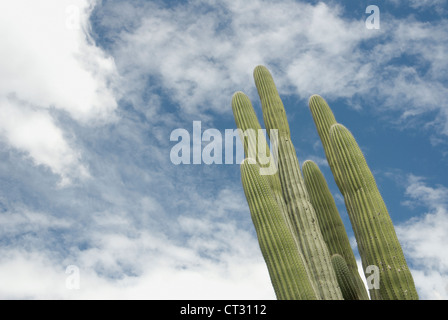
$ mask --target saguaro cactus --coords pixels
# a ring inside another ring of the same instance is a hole
[[[354,277],[353,281],[356,285],[357,295],[357,299],[370,300],[365,286],[359,274],[355,256],[351,247],[349,239],[343,222],[337,208],[336,204],[325,179],[317,164],[310,160],[306,160],[302,166],[302,171],[306,187],[310,196],[310,200],[316,212],[322,234],[332,256],[336,254],[340,255],[344,260],[350,270],[350,274]]]
[[[311,112],[324,148],[327,159],[337,184],[343,196],[357,242],[364,270],[369,266],[377,266],[380,271],[380,282],[379,289],[370,289],[372,299],[419,299],[414,283],[385,204],[378,189],[374,178],[361,151],[352,134],[342,125],[337,123],[331,109],[322,97],[315,95],[310,98],[309,104]]]
[[[236,92],[232,98],[232,109],[237,127],[239,130],[241,140],[243,144],[246,157],[254,157],[255,161],[264,171],[266,179],[277,202],[280,210],[297,244],[299,245],[299,237],[297,228],[293,228],[288,217],[286,205],[283,195],[282,189],[279,177],[277,164],[267,163],[266,159],[269,158],[269,161],[277,161],[271,156],[270,149],[264,136],[257,134],[262,129],[250,100],[243,92]],[[260,157],[264,158],[262,162]]]
[[[365,268],[370,265],[376,265],[380,271],[380,283],[379,294],[381,299],[418,299],[414,283],[385,204],[378,189],[374,178],[352,134],[342,124],[333,124],[330,130],[330,140],[336,151],[338,165],[341,169],[343,186],[349,213],[354,223],[353,227],[358,244],[362,261]]]
[[[275,198],[279,205],[280,209],[284,212],[286,211],[286,207],[283,196],[276,163],[273,167],[271,163],[262,164],[266,161],[259,161],[260,153],[265,153],[263,156],[267,158],[270,157],[270,149],[264,136],[256,134],[262,129],[250,100],[243,92],[236,92],[232,98],[232,110],[237,127],[240,131],[240,137],[243,144],[246,157],[255,157],[256,163],[267,170],[266,178],[274,194]],[[264,150],[259,150],[260,145]],[[253,134],[248,133],[252,129]],[[269,172],[269,167],[272,172]],[[272,161],[275,159],[269,159]]]
[[[341,193],[343,193],[341,178],[340,168],[336,164],[336,156],[334,151],[330,142],[330,136],[329,132],[332,125],[337,123],[332,111],[326,102],[321,96],[317,95],[312,95],[309,100],[309,107],[319,136],[324,149],[328,164],[333,174],[334,179]]]
[[[270,188],[267,178],[259,173],[260,167],[256,164],[252,164],[246,159],[241,165],[241,174],[243,187],[257,234],[258,239],[262,254],[266,262],[273,287],[278,299],[283,300],[316,300],[317,296],[309,277],[305,262],[302,255],[298,249],[297,244],[288,227]]]
[[[300,167],[290,135],[288,122],[283,104],[280,98],[270,72],[263,66],[257,66],[254,71],[255,82],[260,98],[263,112],[263,116],[266,129],[269,135],[272,129],[278,131],[278,169],[282,192],[286,207],[288,223],[297,235],[299,246],[309,270],[310,275],[317,288],[319,297],[323,299],[342,299],[342,294],[339,288],[334,270],[331,263],[331,257],[320,230],[315,212],[312,206],[301,174]]]

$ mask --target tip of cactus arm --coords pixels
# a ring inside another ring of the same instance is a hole
[[[244,100],[248,100],[249,99],[245,93],[241,91],[236,91],[232,96],[231,102],[233,107],[234,106],[239,102]]]
[[[232,99],[233,98],[243,95],[245,96],[245,93],[241,91],[237,91],[232,95]]]
[[[310,101],[317,98],[318,99],[319,98],[323,98],[318,94],[312,94],[309,99],[309,101]]]
[[[304,168],[308,166],[314,165],[315,163],[311,160],[307,159],[309,160],[305,160],[302,165],[302,168]]]
[[[314,94],[310,96],[308,100],[308,105],[311,106],[312,102],[316,100],[324,100],[324,99],[321,95],[317,94]]]
[[[255,77],[257,74],[261,74],[266,73],[270,74],[270,73],[269,69],[265,66],[260,64],[261,65],[257,65],[254,69],[253,74]]]
[[[308,159],[304,161],[303,164],[304,166],[307,162],[308,163],[313,161]]]
[[[240,91],[236,91],[232,96],[232,100],[231,98],[232,104],[233,104],[238,100],[240,99],[247,98],[247,96],[244,92]]]
[[[337,123],[333,124],[330,128],[329,133],[330,131],[330,135],[332,135],[337,132],[346,131],[348,131],[348,129],[343,125],[339,123]]]
[[[257,65],[254,69],[254,71],[263,69],[267,69],[268,68],[264,65],[261,64]]]

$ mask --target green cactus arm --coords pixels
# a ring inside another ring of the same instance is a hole
[[[344,189],[348,213],[351,217],[352,225],[358,244],[364,269],[371,265],[379,268],[380,274],[379,294],[374,292],[372,297],[390,300],[418,299],[418,295],[409,269],[386,206],[378,189],[374,178],[358,145],[350,131],[341,124],[333,124],[330,129],[330,141],[337,157],[337,165],[341,171],[342,184]]]
[[[309,194],[312,205],[315,210],[324,239],[327,244],[330,254],[331,255],[337,253],[350,258],[344,258],[346,259],[356,266],[356,262],[344,225],[340,216],[333,197],[329,189],[325,179],[317,164],[310,160],[306,160],[302,166],[302,172],[307,190]]]
[[[331,170],[333,174],[334,179],[341,193],[344,194],[344,191],[342,186],[340,168],[336,164],[336,156],[334,151],[330,142],[330,129],[332,125],[337,123],[334,115],[332,111],[327,103],[321,96],[317,95],[312,95],[309,100],[309,108],[311,112],[317,131],[324,149],[327,161]]]
[[[359,273],[355,257],[349,239],[332,194],[329,189],[325,178],[315,162],[308,160],[303,163],[302,168],[305,184],[310,196],[310,200],[316,212],[322,234],[330,252],[330,255],[340,254],[343,258],[351,272],[354,278],[354,282],[357,288],[359,299],[370,300],[365,286]]]
[[[256,159],[257,164],[266,169],[271,169],[265,176],[283,215],[294,236],[297,243],[298,243],[298,237],[297,230],[292,227],[287,216],[286,204],[283,195],[276,163],[273,168],[270,162],[267,166],[260,163],[259,154],[259,146],[265,146],[261,153],[267,151],[265,155],[267,158],[270,154],[270,150],[264,135],[258,135],[257,132],[262,129],[250,100],[243,92],[236,92],[232,98],[232,109],[237,127],[240,131],[240,137],[243,144],[246,157],[250,156]],[[253,134],[249,134],[249,130],[253,130]]]
[[[309,107],[319,136],[325,153],[326,158],[333,175],[334,180],[340,191],[343,196],[346,208],[349,214],[349,217],[352,227],[356,224],[354,215],[350,214],[353,210],[347,200],[348,197],[344,189],[344,186],[342,182],[342,176],[341,169],[337,162],[336,151],[333,146],[330,139],[330,130],[331,126],[337,123],[334,114],[325,99],[316,94],[309,97]],[[372,299],[380,299],[378,290],[370,292]],[[363,248],[361,243],[357,242],[358,251],[362,256]],[[359,237],[356,234],[356,230],[353,229],[357,241]]]
[[[256,85],[259,95],[263,113],[264,124],[268,132],[272,129],[277,129],[279,132],[279,136],[290,137],[290,130],[288,121],[286,116],[286,112],[282,101],[280,97],[271,74],[265,66],[260,65],[255,68],[253,73]]]
[[[256,159],[257,164],[266,169],[272,167],[271,171],[266,171],[270,174],[266,174],[271,189],[275,194],[280,206],[284,206],[284,202],[276,164],[271,167],[271,163],[263,164],[267,160],[259,161],[260,153],[265,153],[263,156],[267,158],[271,156],[270,149],[264,135],[260,135],[258,134],[262,129],[250,100],[245,93],[238,91],[232,97],[232,109],[235,121],[240,134],[241,141],[243,144],[246,157],[251,157]],[[260,145],[265,150],[259,150]],[[249,134],[251,129],[253,134]]]
[[[261,102],[265,126],[268,132],[274,129],[278,129],[278,163],[279,175],[288,215],[291,226],[296,229],[299,236],[299,245],[316,284],[321,298],[327,300],[337,300],[343,298],[331,262],[331,258],[320,230],[315,212],[311,204],[304,184],[294,146],[291,141],[290,132],[285,110],[269,70],[263,66],[257,66],[254,71],[254,78]]]
[[[345,260],[342,256],[338,254],[334,254],[331,258],[332,264],[336,273],[337,279],[341,289],[345,301],[346,300],[365,300],[364,298],[359,296],[359,291],[354,279],[354,275],[348,266]]]
[[[260,167],[256,164],[252,164],[246,159],[241,165],[241,175],[242,183],[259,243],[261,251],[266,263],[272,284],[278,300],[316,300],[317,298],[313,285],[309,277],[305,262],[289,229],[281,213],[278,205],[273,196],[265,176],[259,174]]]

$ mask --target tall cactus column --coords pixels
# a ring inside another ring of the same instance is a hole
[[[370,266],[376,266],[380,270],[380,282],[378,290],[374,288],[370,289],[372,299],[418,299],[414,283],[398,240],[391,220],[384,202],[377,187],[375,180],[360,149],[351,133],[342,125],[337,123],[332,111],[324,99],[317,95],[313,95],[309,101],[309,106],[329,164],[336,182],[343,196],[357,242],[364,270]]]
[[[324,149],[327,161],[331,170],[333,174],[334,179],[338,187],[342,194],[344,194],[343,188],[341,180],[341,173],[339,168],[336,163],[336,158],[335,151],[332,147],[330,140],[330,136],[329,132],[332,125],[337,123],[334,115],[332,111],[325,100],[321,96],[317,95],[312,95],[309,100],[309,107],[319,136]]]
[[[267,68],[263,66],[257,66],[254,71],[255,82],[260,98],[265,126],[268,133],[273,129],[278,129],[278,144],[279,158],[278,163],[279,175],[288,215],[291,225],[298,230],[300,248],[307,263],[311,274],[317,284],[319,293],[322,299],[329,300],[338,300],[343,299],[331,261],[330,255],[320,230],[315,212],[309,200],[308,194],[304,184],[294,146],[291,141],[290,132],[285,110],[271,75]]]
[[[296,228],[293,228],[288,217],[286,205],[283,195],[278,172],[277,164],[267,163],[263,164],[259,157],[270,158],[270,162],[275,160],[271,157],[270,149],[264,136],[257,134],[262,129],[250,100],[243,92],[236,92],[232,98],[232,109],[237,127],[239,129],[240,136],[244,149],[246,157],[253,157],[255,161],[261,168],[265,169],[265,177],[278,204],[281,212],[294,237],[295,241],[299,244],[299,236]],[[259,150],[261,146],[263,150]],[[260,153],[266,153],[263,155]]]
[[[351,133],[342,124],[333,124],[330,130],[330,140],[336,152],[338,166],[341,168],[343,186],[348,207],[352,216],[353,226],[357,240],[362,246],[362,252],[360,252],[364,267],[372,265],[378,267],[380,272],[380,283],[379,290],[381,299],[407,300],[418,299],[412,276],[410,272],[387,209],[378,189],[374,178],[359,147]]]
[[[310,160],[306,160],[302,166],[302,171],[306,187],[310,197],[311,202],[316,212],[322,234],[327,245],[331,256],[336,255],[340,255],[345,261],[350,273],[354,277],[353,282],[356,286],[356,294],[359,300],[370,300],[365,286],[359,274],[355,256],[351,247],[349,239],[342,220],[333,197],[329,189],[325,178],[316,163]]]
[[[296,242],[288,227],[270,188],[266,178],[259,173],[260,167],[256,164],[252,164],[246,159],[241,165],[241,174],[243,187],[249,207],[261,250],[269,271],[270,278],[276,295],[279,300],[316,300],[318,297],[310,280],[304,259],[297,247]]]
[[[270,149],[263,135],[258,135],[258,132],[262,129],[250,100],[243,92],[236,92],[232,98],[232,110],[237,127],[240,131],[240,136],[246,157],[254,157],[257,164],[266,169],[267,173],[266,178],[282,211],[286,211],[286,206],[284,202],[282,191],[279,178],[278,171],[276,166],[272,167],[272,163],[264,164],[260,160],[260,153],[265,153],[262,157],[270,158]],[[264,146],[264,150],[259,150],[259,146]],[[249,134],[252,129],[253,134]],[[272,171],[268,172],[270,168]]]

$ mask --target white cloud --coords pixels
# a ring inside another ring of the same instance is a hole
[[[64,136],[63,130],[56,125],[48,111],[44,109],[36,109],[19,102],[6,99],[0,99],[0,133],[6,140],[9,144],[20,150],[25,151],[32,160],[35,165],[44,165],[50,168],[53,173],[61,176],[60,185],[63,186],[70,182],[72,177],[84,178],[89,176],[87,168],[82,163],[80,154],[71,147]]]
[[[46,257],[36,252],[31,253],[25,252],[6,252],[2,250],[4,255],[0,261],[0,273],[2,281],[2,289],[0,289],[0,297],[3,299],[32,299],[39,296],[43,299],[50,299],[63,293],[65,288],[65,269],[57,270],[57,267],[51,264]]]
[[[63,219],[56,217],[51,217],[46,213],[30,211],[26,209],[23,209],[12,212],[3,212],[0,218],[0,225],[2,234],[14,236],[20,231],[20,233],[35,232],[39,232],[51,228],[58,228],[65,229],[70,227],[70,223],[67,219]]]
[[[89,180],[81,187],[87,194],[75,192],[73,187],[52,191],[50,203],[51,210],[45,204],[43,209],[34,211],[25,205],[20,206],[0,197],[0,206],[8,209],[0,214],[0,229],[2,245],[0,249],[0,278],[2,282],[0,298],[5,299],[222,299],[275,299],[267,268],[258,245],[244,197],[238,182],[228,183],[221,191],[206,197],[203,190],[195,185],[192,177],[184,177],[188,194],[179,189],[172,193],[169,187],[156,180],[156,186],[170,201],[160,202],[159,193],[149,190],[122,190],[123,186],[113,176],[101,190],[94,190],[102,183]],[[71,275],[64,273],[69,265],[78,266],[80,274],[80,290],[70,290],[65,287],[66,281]],[[176,189],[176,180],[169,180],[170,184]],[[160,179],[165,180],[168,173],[161,173]]]
[[[99,274],[94,270],[90,268],[79,267],[79,290],[71,290],[66,287],[66,282],[70,275],[66,273],[66,268],[71,265],[69,260],[64,264],[56,264],[46,257],[36,253],[16,253],[8,255],[8,260],[0,261],[0,274],[4,276],[0,293],[1,299],[131,299],[175,300],[179,299],[196,300],[214,300],[225,299],[229,300],[276,299],[268,278],[264,261],[255,260],[251,261],[244,260],[244,267],[238,260],[241,256],[233,256],[234,261],[229,260],[222,263],[206,262],[198,256],[194,256],[195,261],[186,260],[181,257],[167,257],[164,252],[154,257],[158,262],[155,266],[148,259],[142,266],[148,269],[138,276],[124,276],[118,279],[112,279]],[[106,251],[98,251],[96,259],[100,260]],[[172,267],[176,264],[185,263],[182,267]]]
[[[406,190],[406,195],[411,199],[405,204],[413,206],[424,206],[429,210],[421,217],[409,221],[396,227],[397,233],[406,255],[412,263],[413,266],[412,273],[421,299],[448,299],[448,255],[444,245],[445,240],[448,236],[448,189],[443,186],[429,187],[421,177],[410,175],[408,179],[409,184]]]
[[[2,2],[0,6],[0,35],[2,39],[2,57],[0,64],[2,71],[0,78],[0,93],[4,96],[10,94],[14,94],[20,99],[41,107],[53,107],[67,111],[74,119],[86,121],[91,120],[96,121],[100,118],[109,118],[116,105],[115,98],[107,86],[107,82],[115,72],[113,59],[107,56],[98,48],[94,45],[89,37],[89,30],[88,19],[90,12],[91,1],[84,0],[68,1],[46,0],[39,3],[21,0],[12,2]]]
[[[349,62],[348,58],[341,58],[340,63],[334,63],[334,59],[350,52],[360,39],[370,37],[362,27],[356,28],[359,22],[346,22],[338,15],[338,11],[323,4],[316,6],[289,1],[260,3],[259,1],[226,1],[208,11],[200,9],[203,2],[199,1],[192,4],[179,6],[173,9],[167,9],[150,6],[139,27],[128,33],[120,33],[114,52],[121,73],[133,86],[143,80],[142,74],[151,74],[155,80],[179,106],[184,112],[193,113],[210,110],[220,113],[228,113],[231,94],[238,90],[244,90],[253,94],[252,70],[258,64],[268,64],[279,65],[271,70],[277,74],[279,69],[287,72],[275,75],[281,90],[291,92],[291,83],[298,86],[301,94],[306,95],[324,87],[321,77],[317,76],[322,68],[328,67],[326,71],[348,78],[356,71],[358,79],[362,77],[358,65],[343,65]],[[325,91],[338,92],[348,80],[336,83],[330,80],[330,87]],[[307,73],[297,77],[302,67],[306,69]],[[328,70],[333,65],[334,71]]]
[[[331,98],[350,98],[357,94],[371,98],[378,94],[388,107],[401,112],[404,120],[430,110],[441,112],[440,125],[446,125],[444,73],[448,68],[445,56],[446,22],[429,25],[413,21],[398,21],[391,18],[382,31],[373,34],[364,28],[363,21],[345,19],[341,10],[321,3],[315,6],[291,1],[223,1],[213,10],[200,10],[205,1],[198,1],[167,10],[152,4],[135,7],[121,4],[127,23],[137,16],[140,27],[121,30],[110,37],[116,41],[111,45],[114,61],[93,44],[89,36],[87,19],[91,8],[88,1],[57,1],[40,3],[19,1],[0,3],[0,34],[4,40],[0,80],[0,122],[2,139],[31,157],[36,164],[47,166],[67,183],[80,172],[89,175],[75,141],[52,117],[51,110],[56,109],[67,113],[82,126],[113,120],[116,93],[138,103],[150,121],[160,125],[158,139],[163,140],[164,125],[178,121],[165,115],[159,89],[174,100],[184,112],[199,117],[199,112],[231,113],[230,98],[234,91],[243,90],[255,98],[251,69],[260,62],[270,66],[282,95],[295,93],[304,98],[315,92]],[[148,180],[164,193],[168,208],[189,208],[171,222],[166,209],[148,194],[138,203],[143,209],[136,224],[131,208],[138,197],[124,178],[125,172],[109,167],[102,170],[112,176],[92,188],[109,205],[120,207],[93,213],[90,207],[80,213],[80,219],[89,218],[88,222],[68,220],[72,229],[65,244],[53,244],[50,249],[43,244],[48,238],[35,237],[21,238],[20,228],[39,235],[45,230],[69,227],[58,219],[54,221],[39,214],[26,212],[1,223],[7,227],[16,246],[1,249],[0,276],[9,280],[0,290],[1,297],[128,298],[206,298],[255,299],[273,298],[272,288],[254,236],[232,214],[248,214],[243,196],[226,187],[216,198],[206,199],[203,186],[191,188],[196,177],[184,175],[182,183],[189,195],[165,192],[177,183],[169,172],[155,172]],[[442,254],[429,250],[443,232],[435,220],[445,227],[446,205],[436,193],[446,194],[442,187],[430,188],[420,181],[411,181],[408,195],[413,200],[436,198],[435,202],[426,201],[429,211],[424,219],[414,220],[398,228],[407,253],[416,264],[414,272],[417,284],[424,297],[445,294],[435,282],[444,278],[446,261]],[[81,291],[68,291],[65,287],[65,267],[70,264],[79,265],[81,273]],[[427,66],[426,73],[415,66],[404,68],[390,63],[405,53],[411,53]],[[108,87],[115,78],[115,61],[120,72],[122,89]],[[72,24],[76,8],[81,8],[81,29]],[[168,159],[160,149],[150,146],[152,158]],[[107,18],[110,25],[120,24],[120,15]],[[164,227],[170,222],[174,238],[169,237]],[[419,230],[434,231],[434,237],[428,237]],[[27,243],[27,251],[16,249]],[[372,45],[371,49],[363,50],[362,45]],[[137,140],[139,132],[130,132]],[[82,224],[82,236],[76,233]]]
[[[116,107],[116,99],[109,86],[112,82],[116,73],[113,59],[107,56],[94,44],[89,36],[88,20],[92,3],[86,0],[65,1],[47,0],[38,2],[21,0],[12,2],[4,1],[0,3],[0,37],[2,41],[0,67],[2,71],[0,76],[1,132],[11,146],[27,153],[38,164],[46,165],[56,174],[60,175],[63,184],[68,183],[76,170],[81,170],[81,176],[86,174],[85,169],[80,163],[79,152],[65,139],[63,129],[54,122],[48,110],[52,109],[61,110],[68,113],[72,118],[85,124],[96,124],[113,119],[113,112]]]
[[[257,64],[265,64],[270,68],[281,94],[297,94],[304,100],[316,92],[329,100],[342,98],[347,100],[347,104],[356,108],[367,107],[382,111],[397,111],[402,114],[401,125],[413,125],[412,119],[430,111],[440,112],[435,124],[439,133],[448,134],[448,122],[446,76],[448,64],[444,54],[447,50],[448,29],[446,19],[430,24],[417,21],[413,18],[399,19],[387,14],[379,30],[367,30],[364,23],[365,15],[355,19],[345,19],[343,9],[334,4],[330,5],[322,3],[315,5],[290,1],[262,2],[254,1],[224,1],[209,10],[201,9],[201,4],[208,8],[208,3],[197,1],[167,9],[154,5],[137,8],[140,24],[134,29],[116,34],[113,52],[122,75],[132,87],[124,83],[124,90],[135,96],[135,86],[148,86],[148,74],[152,77],[151,88],[163,87],[166,93],[183,112],[199,117],[210,111],[230,114],[229,99],[236,90],[244,91],[257,100],[251,72]],[[404,66],[396,62],[411,58]]]
[[[8,280],[0,287],[0,298],[5,299],[17,298],[42,299],[232,299],[276,299],[270,280],[266,265],[263,259],[254,233],[241,227],[240,223],[227,217],[221,217],[214,215],[214,208],[225,206],[229,198],[235,198],[235,194],[229,194],[226,190],[221,196],[210,202],[205,210],[196,216],[187,212],[178,219],[179,223],[175,227],[178,235],[174,238],[169,237],[155,225],[149,229],[133,224],[129,216],[104,212],[99,216],[95,214],[89,227],[83,227],[83,234],[89,242],[83,249],[73,244],[62,249],[67,252],[62,255],[57,255],[57,248],[53,248],[53,252],[42,250],[44,240],[37,236],[33,241],[28,241],[23,249],[10,246],[1,248],[0,269],[0,278]],[[8,227],[13,235],[23,228],[25,220],[40,221],[32,231],[42,234],[42,229],[62,227],[59,221],[47,220],[38,213],[17,214],[21,216],[9,221]],[[70,290],[65,287],[66,281],[71,275],[64,272],[69,265],[75,265],[79,270],[80,290]],[[245,206],[232,204],[233,209],[226,210],[229,215],[238,212]],[[23,244],[26,240],[24,236],[19,242]],[[17,234],[12,238],[21,239]]]

